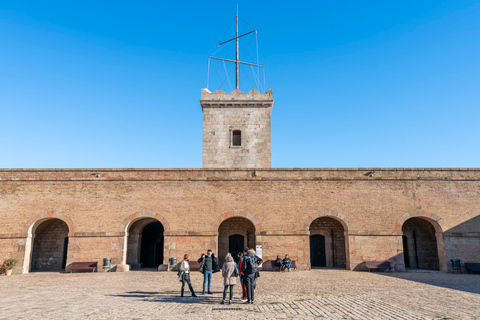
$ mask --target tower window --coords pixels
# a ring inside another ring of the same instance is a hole
[[[232,146],[241,146],[241,131],[239,130],[235,130],[233,131]]]

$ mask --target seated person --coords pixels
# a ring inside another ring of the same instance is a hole
[[[292,263],[291,259],[290,259],[288,254],[286,254],[284,260],[283,258],[283,262],[284,268],[287,268],[289,272],[290,271],[291,265],[291,261]]]
[[[279,269],[280,272],[284,266],[283,261],[278,254],[276,261],[275,259],[275,267],[278,267]]]

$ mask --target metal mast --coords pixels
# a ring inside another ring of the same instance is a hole
[[[239,90],[239,46],[238,27],[238,6],[237,6],[236,25],[236,89]]]
[[[236,23],[236,37],[223,42],[221,42],[217,45],[220,47],[224,44],[234,40],[236,41],[236,56],[235,60],[215,57],[211,55],[210,54],[209,59],[213,59],[231,62],[235,63],[236,67],[236,89],[239,90],[239,70],[240,64],[250,65],[252,66],[264,68],[264,66],[260,64],[256,64],[245,62],[240,61],[239,48],[239,38],[245,36],[254,32],[256,32],[256,29],[246,33],[239,36],[238,30],[238,8],[237,6]]]

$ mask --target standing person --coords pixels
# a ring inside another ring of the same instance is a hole
[[[240,263],[241,265],[241,261],[243,258],[243,252],[239,252],[237,255],[237,261],[238,259],[237,267],[239,271],[239,276],[240,284],[242,285],[241,268]]]
[[[247,304],[253,304],[254,302],[255,279],[256,279],[258,271],[258,262],[257,258],[253,249],[249,249],[247,254],[244,258],[242,265],[242,272],[244,275],[244,281],[246,285],[247,293]]]
[[[288,269],[288,272],[290,272],[291,264],[291,259],[290,259],[288,254],[286,254],[284,260],[283,258],[283,263],[284,267]]]
[[[202,294],[205,294],[205,290],[207,282],[208,282],[208,294],[213,294],[211,291],[211,284],[212,274],[219,271],[218,260],[213,253],[214,252],[210,249],[209,248],[206,255],[202,253],[202,257],[198,259],[198,262],[202,264],[201,265],[199,271],[204,274],[203,290]]]
[[[246,302],[248,301],[247,296],[247,290],[246,283],[244,278],[244,274],[242,271],[242,267],[244,260],[244,259],[248,252],[248,248],[245,248],[244,252],[242,253],[242,257],[240,261],[239,262],[239,270],[242,288],[242,302]]]
[[[190,277],[190,268],[189,263],[190,255],[186,254],[185,253],[183,261],[180,264],[179,270],[178,273],[179,279],[182,283],[181,292],[181,297],[184,297],[184,291],[185,283],[187,283],[192,294],[192,297],[197,297],[191,284]]]
[[[226,257],[226,261],[223,265],[222,270],[222,275],[224,278],[224,286],[223,299],[221,303],[222,304],[226,303],[225,302],[226,297],[228,289],[230,290],[229,299],[229,304],[233,303],[232,302],[233,292],[233,287],[236,283],[236,277],[237,277],[239,273],[238,272],[237,266],[233,258],[229,252]]]

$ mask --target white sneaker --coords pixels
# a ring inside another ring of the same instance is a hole
[[[244,302],[248,301],[248,299],[243,299],[240,301]]]

